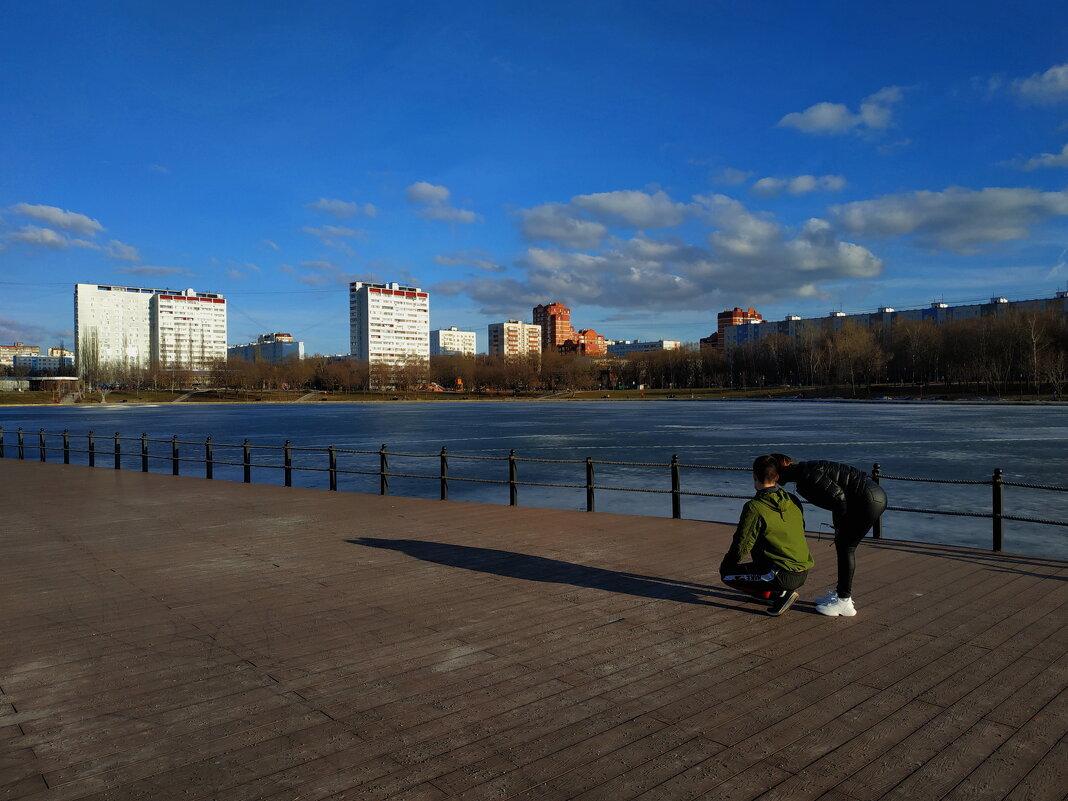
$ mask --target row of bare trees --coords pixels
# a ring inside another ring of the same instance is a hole
[[[769,337],[733,350],[727,361],[727,381],[734,385],[762,386],[788,384],[816,386],[847,385],[853,388],[881,383],[968,388],[984,395],[1003,391],[1036,393],[1050,391],[1060,394],[1068,378],[1068,319],[1059,314],[1027,312],[937,324],[930,321],[901,321],[888,328],[844,327],[841,331],[794,339],[783,336]]]
[[[405,391],[439,387],[450,391],[522,393],[635,387],[681,389],[710,387],[847,386],[855,393],[874,384],[900,384],[935,387],[986,394],[1004,392],[1061,393],[1068,380],[1068,318],[1058,314],[1025,312],[946,323],[900,321],[885,329],[846,325],[841,331],[815,331],[798,337],[768,336],[730,351],[700,350],[691,344],[676,350],[632,354],[625,359],[596,360],[575,354],[544,353],[538,357],[510,360],[487,356],[437,356],[388,368],[353,359],[317,356],[280,363],[235,360],[220,361],[208,374],[97,363],[82,376],[90,387],[176,390],[198,385],[254,391],[287,390],[348,392],[373,390]]]

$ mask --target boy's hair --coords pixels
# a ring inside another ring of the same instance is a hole
[[[788,465],[792,464],[792,460],[788,455],[780,453],[773,453],[769,456],[774,459],[779,470]]]
[[[779,470],[776,459],[774,455],[765,455],[757,458],[753,464],[753,473],[755,478],[762,483],[766,484],[779,481]]]

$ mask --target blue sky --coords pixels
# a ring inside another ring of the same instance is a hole
[[[348,280],[412,281],[431,292],[431,326],[474,329],[484,350],[486,324],[513,317],[528,320],[534,303],[560,300],[572,307],[574,323],[616,338],[695,340],[713,330],[720,309],[754,305],[769,319],[930,303],[1051,296],[1068,278],[1068,5],[1027,1],[1015,3],[696,2],[378,3],[324,2],[5,2],[0,10],[0,342],[72,343],[74,282],[110,283],[222,292],[229,300],[229,341],[236,345],[268,331],[288,331],[305,341],[309,354],[347,350]]]

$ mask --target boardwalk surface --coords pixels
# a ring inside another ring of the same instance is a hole
[[[1068,562],[886,540],[864,543],[859,560],[857,618],[823,618],[807,600],[779,619],[713,581],[730,529],[696,522],[354,495],[8,460],[0,460],[0,799],[387,799],[405,801],[447,799],[737,799],[859,801],[882,799],[1061,799],[1068,786]],[[832,584],[833,552],[826,540],[811,542],[818,565],[803,594],[810,598]]]

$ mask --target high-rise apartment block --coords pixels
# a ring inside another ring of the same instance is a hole
[[[476,351],[476,332],[459,330],[457,327],[453,326],[447,329],[441,329],[430,332],[430,355],[451,355],[474,356]]]
[[[488,327],[488,355],[512,359],[530,356],[539,356],[542,350],[542,329],[540,325],[533,325],[514,320],[491,324]]]
[[[108,365],[139,368],[155,366],[165,369],[209,369],[215,361],[226,357],[227,316],[225,299],[219,294],[177,290],[89,284],[77,284],[75,288],[75,335],[76,361],[81,373]]]
[[[397,283],[380,283],[351,282],[350,287],[350,354],[373,365],[400,366],[413,361],[429,362],[429,295],[418,287],[404,286]]]
[[[226,358],[227,323],[225,301],[221,296],[198,293],[188,289],[180,293],[162,293],[155,296],[150,303],[152,319],[151,340],[153,356],[162,368],[197,369],[208,369],[217,361]]]
[[[291,334],[279,332],[257,336],[257,342],[228,347],[227,352],[228,358],[239,358],[246,361],[276,363],[304,359],[304,342],[295,341]]]
[[[571,313],[570,308],[558,302],[534,306],[532,318],[533,323],[541,327],[541,342],[542,350],[556,349],[572,338],[574,331],[570,319]]]

